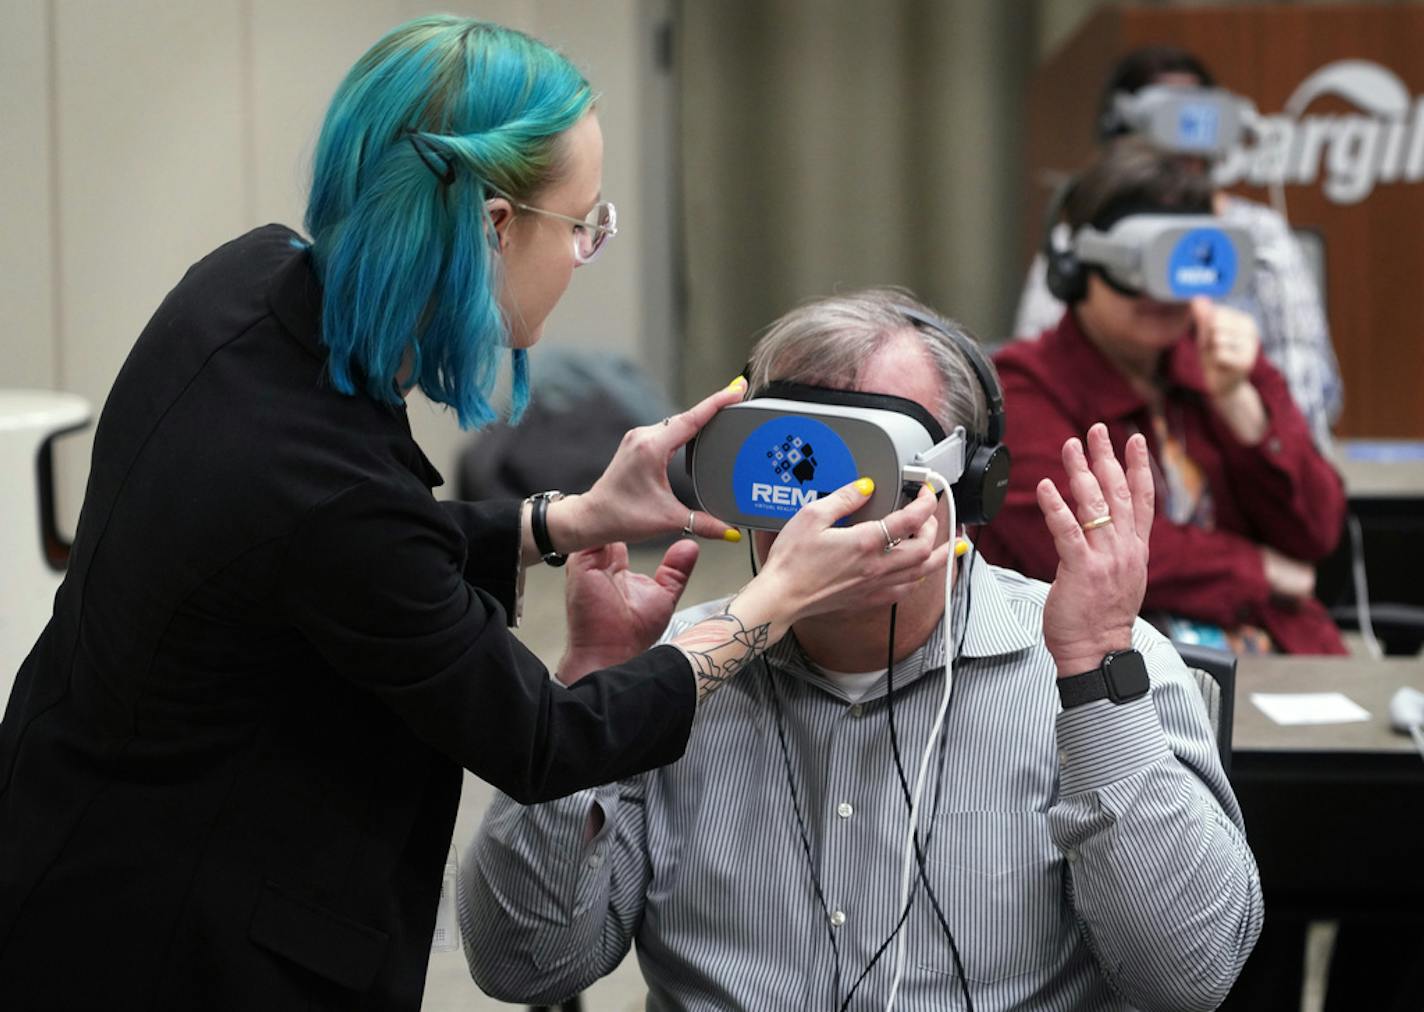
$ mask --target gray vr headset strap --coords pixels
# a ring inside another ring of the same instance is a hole
[[[1118,240],[1089,226],[1084,226],[1073,237],[1073,249],[1080,262],[1105,268],[1119,281],[1132,287],[1141,288],[1143,283],[1141,250]]]

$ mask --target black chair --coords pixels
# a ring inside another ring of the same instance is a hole
[[[1424,593],[1417,575],[1424,560],[1424,502],[1411,499],[1353,499],[1336,550],[1316,565],[1316,595],[1341,630],[1362,632],[1366,616],[1384,655],[1415,656],[1424,646]],[[1359,608],[1360,591],[1365,591],[1368,609]]]
[[[1221,764],[1229,777],[1231,770],[1232,744],[1237,657],[1231,652],[1204,646],[1174,641],[1174,646],[1186,665],[1195,675],[1207,709],[1208,716],[1217,738]]]

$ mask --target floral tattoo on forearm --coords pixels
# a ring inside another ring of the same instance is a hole
[[[735,615],[724,613],[706,619],[679,636],[675,641],[691,661],[696,679],[699,702],[730,680],[768,647],[770,622],[748,628]]]

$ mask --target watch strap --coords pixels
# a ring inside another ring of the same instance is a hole
[[[1150,688],[1150,681],[1142,654],[1133,649],[1108,653],[1096,669],[1080,674],[1056,680],[1061,704],[1066,709],[1107,698],[1119,706],[1147,696]]]
[[[540,553],[543,562],[551,566],[563,566],[567,560],[567,555],[559,553],[553,546],[547,527],[547,510],[550,503],[562,498],[562,493],[557,491],[545,491],[531,496],[532,507],[531,512],[531,532],[537,549]]]
[[[1064,678],[1059,678],[1056,683],[1061,703],[1064,709],[1068,709],[1102,699],[1108,698],[1109,694],[1105,675],[1100,668],[1088,672]]]

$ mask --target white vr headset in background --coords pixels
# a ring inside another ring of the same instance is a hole
[[[1241,292],[1253,273],[1255,262],[1254,244],[1246,230],[1209,215],[1159,214],[1133,214],[1118,220],[1105,233],[1086,225],[1071,236],[1071,249],[1081,263],[1098,267],[1118,286],[1163,302],[1186,301],[1201,295],[1218,300]]]
[[[1250,100],[1220,88],[1151,85],[1133,93],[1118,93],[1114,97],[1105,132],[1109,134],[1124,131],[1139,135],[1161,150],[1218,160],[1238,145],[1257,118],[1255,106]]]

